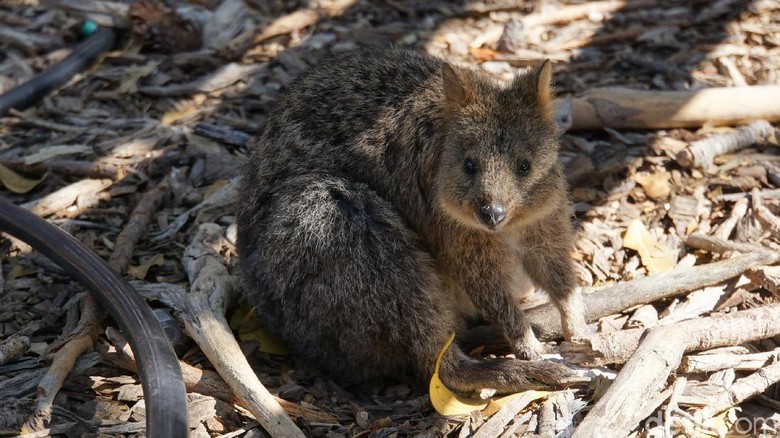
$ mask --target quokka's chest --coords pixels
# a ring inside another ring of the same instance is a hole
[[[513,254],[511,261],[507,261],[504,268],[508,271],[503,275],[503,279],[507,294],[516,302],[521,302],[531,295],[535,291],[535,286],[533,282],[523,266],[521,260]],[[469,290],[456,275],[447,282],[448,291],[453,300],[458,311],[461,317],[470,320],[477,318],[481,316],[479,311],[472,298],[474,294],[484,293],[478,290]]]

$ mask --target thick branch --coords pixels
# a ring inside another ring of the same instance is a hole
[[[605,316],[620,312],[630,307],[653,302],[659,299],[671,297],[718,283],[734,277],[751,268],[775,263],[780,258],[779,254],[771,252],[754,252],[736,256],[729,259],[704,265],[687,268],[676,268],[670,271],[648,277],[620,283],[583,294],[586,307],[586,319],[591,322]],[[560,316],[556,308],[549,303],[529,310],[526,312],[537,335],[544,340],[556,339],[562,336]]]
[[[623,88],[600,88],[589,91],[582,96],[573,100],[573,129],[600,129],[604,127],[637,129],[687,127],[699,127],[707,123],[730,126],[749,123],[755,120],[762,119],[772,123],[780,121],[780,107],[776,104],[780,99],[780,86],[774,85],[760,86],[712,88],[693,91],[648,91]]]

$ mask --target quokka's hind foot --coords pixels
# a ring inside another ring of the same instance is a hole
[[[589,379],[584,379],[578,376],[569,368],[559,363],[543,360],[531,361],[512,359],[500,359],[486,360],[474,359],[467,356],[456,346],[451,346],[441,366],[440,377],[443,383],[452,390],[460,392],[467,392],[476,391],[487,388],[496,390],[501,393],[508,393],[529,390],[536,390],[570,386],[584,383]]]

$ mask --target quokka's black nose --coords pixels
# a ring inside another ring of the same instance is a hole
[[[489,226],[493,226],[497,225],[503,221],[506,217],[506,208],[503,204],[499,203],[492,203],[487,205],[483,205],[480,209],[479,215],[482,222]]]

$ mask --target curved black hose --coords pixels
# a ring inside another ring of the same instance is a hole
[[[106,262],[84,246],[72,236],[41,218],[19,207],[0,197],[0,229],[26,242],[55,262],[88,289],[116,322],[127,337],[135,356],[146,402],[147,421],[147,436],[159,438],[188,437],[188,430],[186,393],[178,360],[162,327],[143,298],[134,290],[126,280],[112,271]]]
[[[12,108],[23,110],[33,105],[54,89],[64,84],[76,74],[84,70],[95,62],[102,53],[114,47],[116,39],[116,31],[111,28],[101,28],[74,49],[72,53],[64,59],[33,78],[15,87],[0,95],[0,116],[4,115]]]

